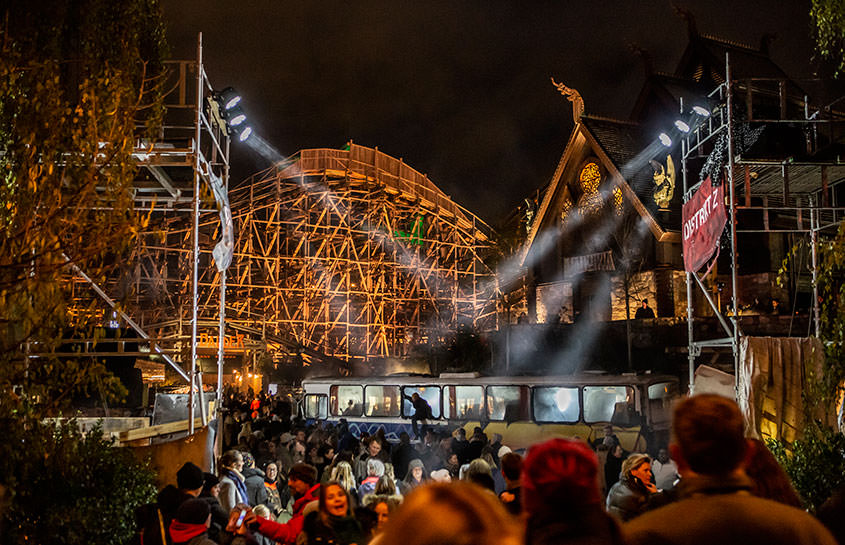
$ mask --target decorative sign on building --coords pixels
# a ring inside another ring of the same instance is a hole
[[[676,177],[676,170],[671,155],[667,155],[666,162],[666,167],[654,160],[649,161],[654,171],[653,178],[655,186],[653,193],[654,200],[660,209],[668,209],[670,205],[674,192]]]
[[[569,258],[564,258],[564,269],[566,277],[571,277],[579,275],[586,272],[599,271],[615,271],[614,261],[613,263],[612,251],[608,251]]]
[[[691,272],[699,270],[717,251],[721,234],[727,222],[727,216],[724,201],[724,184],[714,187],[709,175],[689,200],[683,205],[682,214],[683,257],[686,271]]]

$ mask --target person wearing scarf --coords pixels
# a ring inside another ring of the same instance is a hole
[[[197,497],[183,502],[178,509],[175,517],[169,527],[169,532],[174,545],[216,545],[214,541],[208,538],[208,530],[210,519],[210,510],[207,502]]]
[[[350,513],[350,506],[349,497],[345,489],[336,481],[332,481],[321,487],[320,492],[318,510],[310,513],[306,516],[303,528],[303,535],[296,541],[309,545],[315,545],[331,543],[337,545],[364,545],[365,541],[360,524]]]
[[[244,459],[242,453],[236,450],[229,450],[221,457],[220,464],[222,468],[220,471],[220,489],[219,500],[221,505],[226,512],[230,512],[238,503],[249,504],[247,491],[244,477],[241,473],[244,463]]]

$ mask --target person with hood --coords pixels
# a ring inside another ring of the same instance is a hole
[[[265,479],[265,473],[261,470],[255,467],[255,460],[251,453],[243,452],[244,464],[244,468],[242,473],[244,477],[244,482],[247,492],[248,504],[253,507],[262,504],[266,504],[268,497],[264,483]]]
[[[244,458],[242,452],[235,450],[230,450],[223,454],[220,461],[221,468],[219,473],[220,481],[220,491],[219,500],[224,510],[231,512],[237,504],[241,503],[245,504],[249,504],[248,493],[245,484],[245,479],[241,472],[244,465]]]
[[[619,524],[602,509],[602,495],[598,487],[598,461],[596,455],[587,444],[577,440],[557,438],[531,447],[522,465],[521,478],[521,500],[526,522],[525,545],[599,545],[620,545],[624,543]]]
[[[423,462],[419,459],[414,459],[409,462],[405,477],[399,484],[400,493],[404,496],[411,492],[415,488],[419,486],[428,480],[428,476]]]
[[[211,515],[208,503],[200,498],[193,498],[184,502],[177,511],[176,516],[170,524],[168,531],[174,545],[218,545],[208,537],[208,531]]]
[[[365,541],[361,526],[352,515],[349,498],[344,488],[336,482],[331,481],[320,488],[318,509],[306,515],[302,534],[297,542],[306,545],[330,544],[335,545],[364,545]]]
[[[656,486],[652,483],[652,476],[650,466],[651,459],[645,454],[633,453],[623,462],[620,480],[610,488],[606,501],[607,511],[622,521],[628,521],[648,510],[652,496],[658,493]]]

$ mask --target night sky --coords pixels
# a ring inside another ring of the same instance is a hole
[[[205,66],[214,87],[235,86],[240,92],[252,126],[285,157],[304,148],[339,148],[348,141],[382,150],[424,173],[457,202],[495,226],[513,208],[549,181],[573,127],[571,106],[548,81],[550,76],[581,92],[588,114],[627,118],[645,78],[643,64],[628,46],[632,42],[651,53],[655,70],[673,73],[687,42],[686,26],[667,1],[507,2],[503,1],[403,2],[333,2],[162,0],[173,59],[196,58],[196,33],[203,32]],[[809,1],[732,1],[681,3],[696,16],[698,31],[758,47],[763,33],[777,33],[771,57],[794,78],[812,77]],[[233,146],[233,182],[269,166],[267,160],[243,146]]]

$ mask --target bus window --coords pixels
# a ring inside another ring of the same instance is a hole
[[[520,394],[522,387],[518,386],[488,386],[486,392],[487,409],[488,419],[492,421],[504,421],[513,422],[519,420],[528,420],[527,414],[523,414]]]
[[[634,389],[629,386],[585,386],[583,390],[584,396],[584,419],[586,423],[610,422],[625,426],[637,425],[638,421],[634,397]]]
[[[444,391],[443,416],[448,419],[480,420],[482,416],[483,400],[483,387],[479,386],[445,386]]]
[[[415,410],[410,399],[413,393],[417,393],[428,402],[432,410],[432,417],[436,419],[440,418],[441,413],[440,392],[440,387],[432,386],[425,387],[419,386],[407,386],[402,389],[403,395],[402,416],[406,417],[410,417],[414,414]]]
[[[363,388],[359,386],[332,385],[330,389],[330,398],[331,412],[333,416],[361,416],[363,412]]]
[[[365,408],[367,416],[400,416],[400,402],[401,394],[398,386],[380,386],[366,386],[365,391],[365,395],[366,403]]]
[[[534,395],[533,399],[534,417],[536,422],[578,422],[580,414],[578,391],[577,387],[536,387],[533,391]]]
[[[328,417],[327,397],[324,395],[305,395],[305,418],[324,419]]]
[[[663,382],[649,385],[647,391],[652,422],[654,424],[666,424],[670,422],[671,418],[672,403],[680,396],[679,384],[675,382]]]

